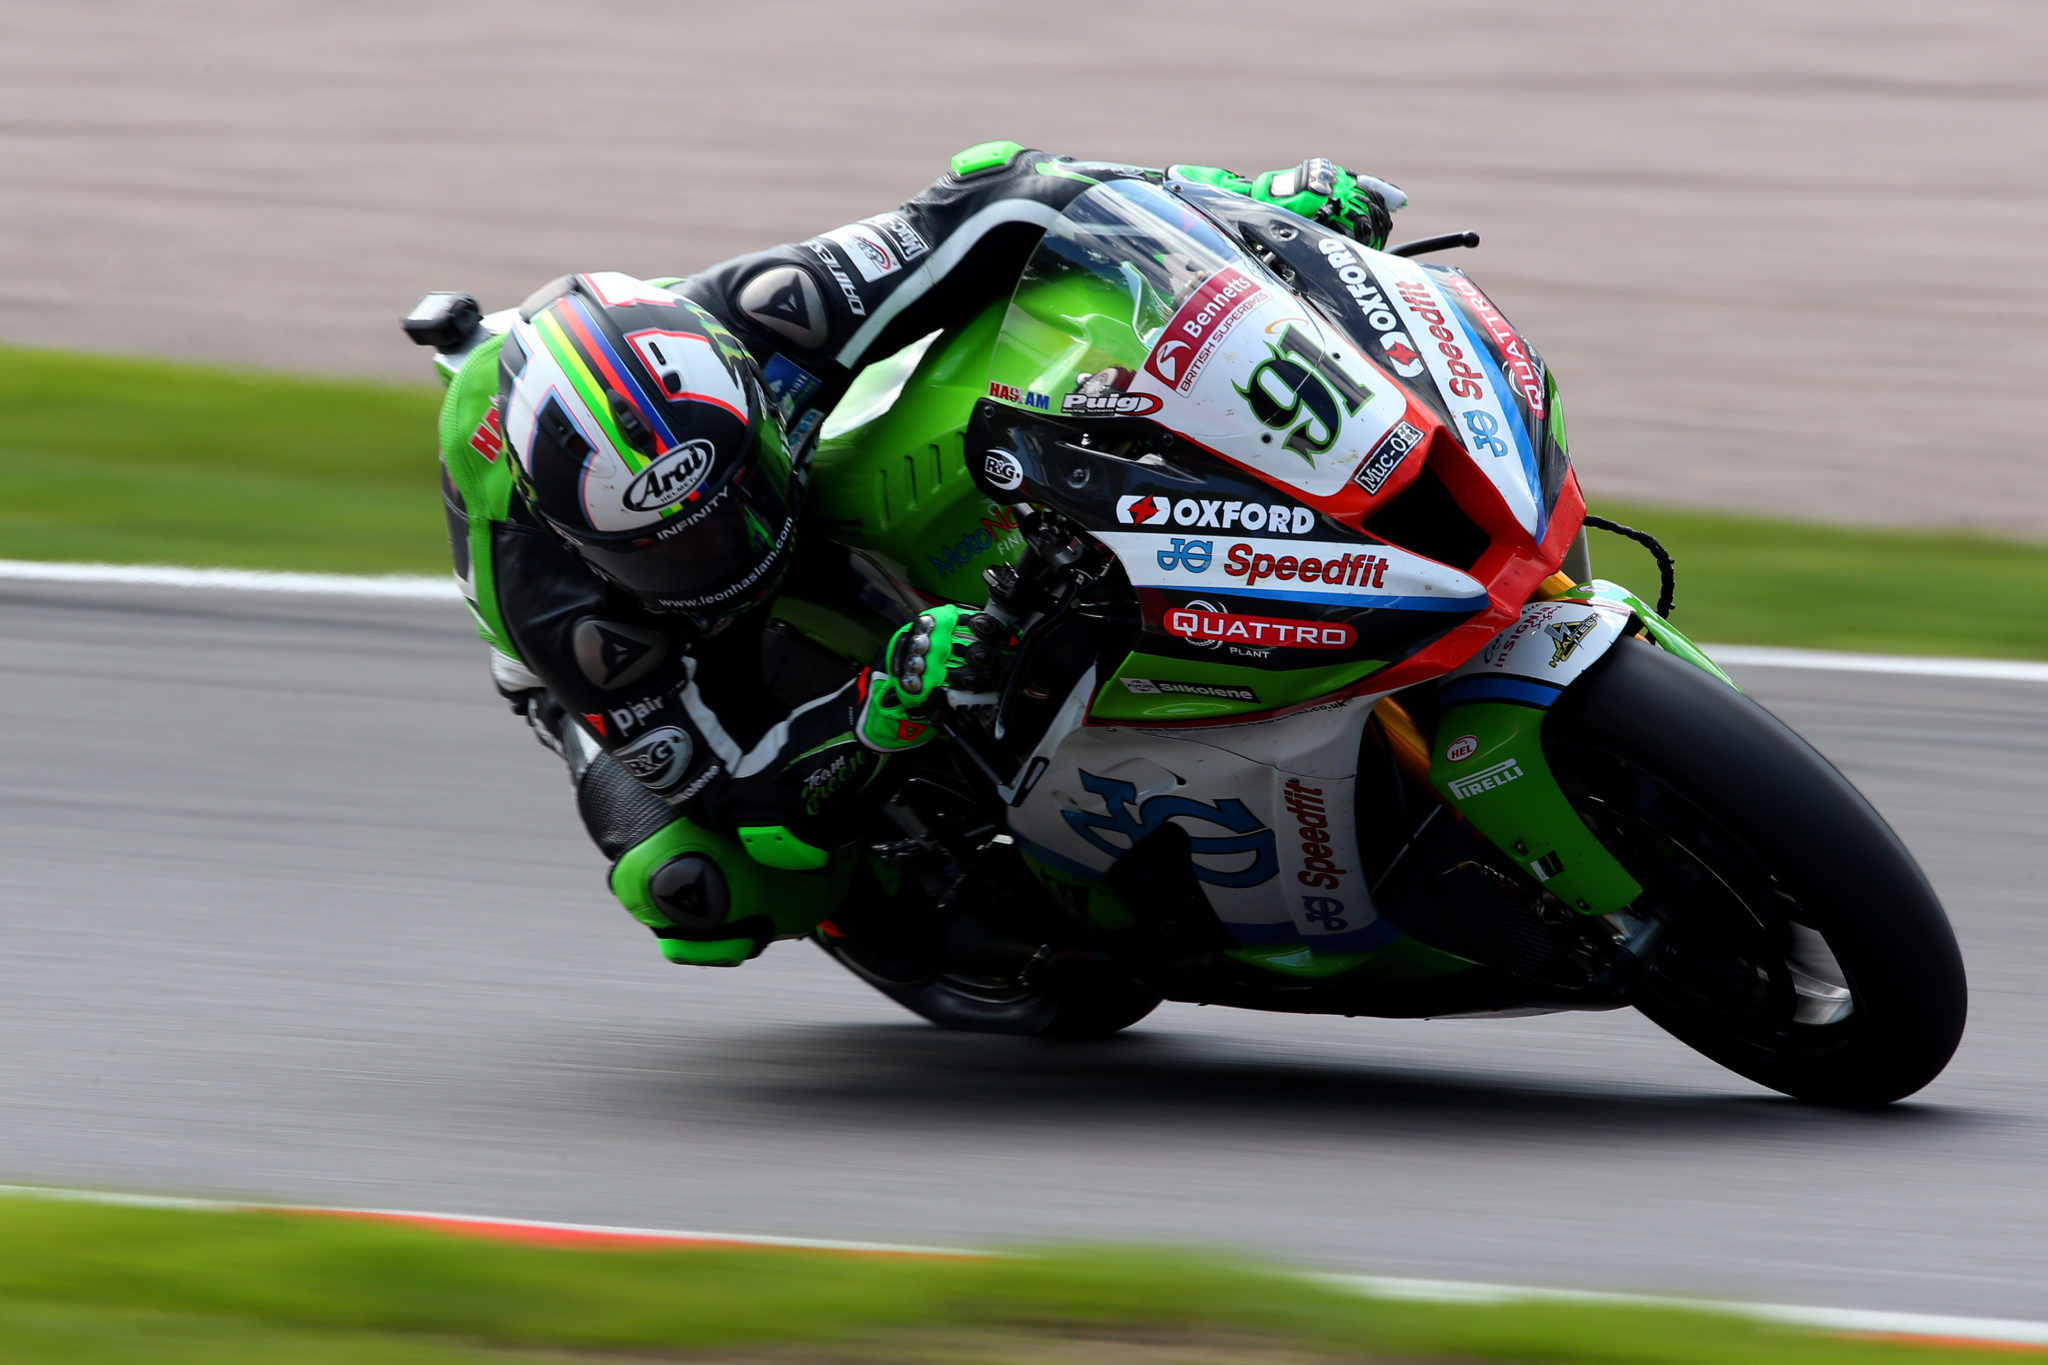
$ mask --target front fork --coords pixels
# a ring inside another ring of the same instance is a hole
[[[1558,698],[1625,634],[1637,634],[1734,686],[1701,650],[1628,590],[1604,579],[1578,584],[1559,574],[1543,584],[1544,593],[1476,656],[1446,678],[1438,692],[1436,734],[1426,739],[1392,698],[1379,704],[1382,723],[1411,776],[1425,777],[1443,802],[1468,821],[1561,903],[1586,916],[1619,916],[1642,894],[1642,887],[1601,843],[1566,797],[1548,763],[1540,740],[1543,720]],[[1625,919],[1617,922],[1635,937],[1634,927]]]

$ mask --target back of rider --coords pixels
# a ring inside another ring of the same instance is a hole
[[[521,500],[497,413],[499,338],[478,345],[452,382],[440,423],[443,486],[456,571],[491,654],[494,681],[568,765],[582,819],[612,865],[610,888],[677,962],[735,966],[773,939],[809,932],[870,877],[845,844],[889,757],[863,741],[858,723],[867,677],[759,609],[710,638],[694,632],[686,618],[654,612],[592,572]],[[1073,161],[994,142],[956,155],[949,173],[895,211],[719,264],[669,287],[705,310],[755,359],[803,464],[822,420],[864,366],[932,332],[966,322],[1009,291],[1038,239],[1075,197],[1104,180],[1163,177],[1138,167]],[[831,598],[851,581],[824,538],[800,533],[798,559],[783,589]],[[1173,173],[1303,208],[1311,163],[1249,182],[1213,168],[1175,167]],[[1384,208],[1368,226],[1383,235]]]

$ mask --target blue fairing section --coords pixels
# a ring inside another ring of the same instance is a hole
[[[1507,424],[1513,437],[1526,482],[1535,505],[1537,522],[1533,535],[1540,543],[1547,532],[1548,508],[1536,457],[1527,429],[1527,421],[1514,390],[1507,387],[1505,378],[1486,343],[1473,329],[1452,292],[1446,292],[1445,298],[1452,300],[1450,315],[1457,323],[1467,342],[1471,353],[1482,362],[1489,381],[1503,400],[1503,411],[1513,418]]]
[[[1428,596],[1366,597],[1352,593],[1292,589],[1280,590],[1239,587],[1232,585],[1214,589],[1231,597],[1254,598],[1339,606],[1357,609],[1378,609],[1439,612],[1473,613],[1484,609],[1490,600],[1484,595],[1456,598]],[[1196,591],[1206,585],[1175,583],[1170,590],[1185,592]],[[1164,585],[1148,584],[1140,586],[1161,587],[1164,591]]]
[[[1547,709],[1561,696],[1563,688],[1555,685],[1516,677],[1478,675],[1458,679],[1446,685],[1437,696],[1440,707],[1480,701],[1500,701],[1522,704]]]

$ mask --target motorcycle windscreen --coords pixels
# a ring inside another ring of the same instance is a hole
[[[994,350],[990,375],[990,397],[1022,408],[1072,417],[1148,417],[1277,486],[1307,498],[1329,498],[1343,491],[1360,464],[1408,411],[1408,395],[1372,366],[1346,335],[1331,326],[1195,209],[1149,181],[1115,181],[1081,195],[1047,233],[1024,270]]]

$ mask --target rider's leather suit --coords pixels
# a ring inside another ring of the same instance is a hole
[[[851,854],[832,855],[887,759],[861,742],[854,725],[867,677],[764,607],[706,638],[680,618],[651,612],[589,571],[525,507],[510,479],[496,410],[499,340],[491,337],[470,354],[452,382],[441,420],[443,485],[456,568],[492,656],[494,680],[543,741],[566,759],[584,824],[612,865],[610,888],[674,961],[727,966],[747,960],[774,938],[807,933],[835,911],[862,870]],[[1159,171],[1052,156],[1006,144],[985,144],[954,157],[952,170],[899,208],[806,240],[736,257],[671,286],[721,320],[752,353],[800,451],[807,451],[821,422],[863,367],[926,335],[967,321],[1010,291],[1038,239],[1074,198],[1105,179],[1184,177],[1237,188],[1246,183],[1202,167]],[[843,556],[816,535],[800,539],[786,585],[827,604],[859,587]]]

